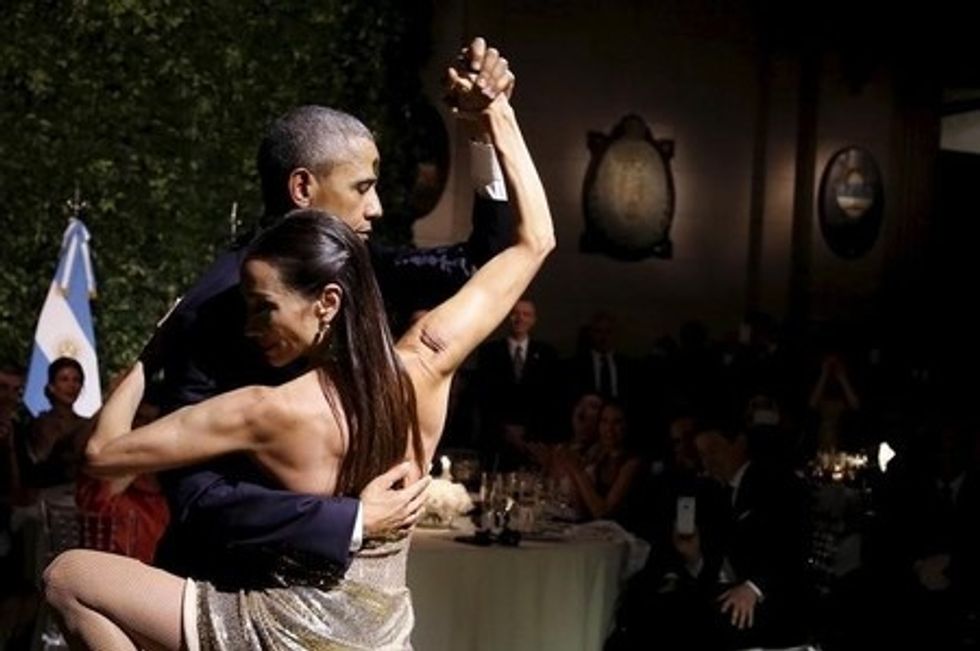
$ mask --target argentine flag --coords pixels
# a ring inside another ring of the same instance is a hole
[[[90,260],[88,243],[90,236],[84,224],[76,218],[72,218],[64,235],[57,269],[39,317],[25,391],[24,400],[31,413],[35,415],[51,408],[44,391],[49,363],[60,357],[71,357],[79,361],[84,370],[85,380],[82,391],[74,406],[75,413],[88,418],[101,407],[101,391],[93,328],[89,300],[95,293],[95,281]]]

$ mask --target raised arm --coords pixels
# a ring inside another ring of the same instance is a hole
[[[513,219],[507,196],[506,186],[485,121],[466,120],[464,131],[469,142],[469,176],[474,190],[471,217],[471,232],[465,241],[435,247],[417,248],[409,246],[388,247],[372,242],[372,261],[388,310],[396,325],[396,333],[408,327],[411,314],[417,310],[430,309],[458,291],[479,267],[508,246],[513,241]],[[481,93],[488,102],[499,93],[511,97],[515,83],[515,77],[508,64],[494,48],[488,48],[483,38],[475,38],[462,52],[454,64],[456,70],[470,81],[480,80]],[[448,104],[455,105],[457,95],[450,90],[445,98]]]
[[[439,402],[448,380],[466,357],[503,319],[528,286],[555,243],[551,216],[544,190],[522,136],[513,110],[505,96],[498,95],[479,113],[479,118],[486,121],[508,182],[509,193],[516,216],[515,241],[481,268],[458,293],[420,319],[398,342],[399,351],[407,361],[419,398],[420,422],[427,439],[438,435],[440,428],[435,421],[426,427],[427,396]],[[464,93],[477,92],[457,77],[456,82],[465,85]]]

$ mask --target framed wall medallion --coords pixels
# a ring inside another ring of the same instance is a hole
[[[583,186],[583,206],[585,229],[580,241],[580,250],[589,253],[601,253],[620,260],[637,260],[652,256],[670,259],[672,252],[670,230],[674,213],[675,195],[670,163],[673,153],[673,141],[656,139],[642,118],[636,115],[626,115],[608,135],[591,131],[588,136],[588,145],[592,155]]]
[[[836,152],[827,164],[821,180],[819,199],[819,222],[823,237],[829,248],[838,256],[850,259],[861,257],[871,249],[878,237],[883,217],[884,204],[883,187],[880,171],[872,155],[866,150],[855,147],[849,147]]]

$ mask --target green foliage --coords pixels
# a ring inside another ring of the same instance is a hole
[[[87,217],[99,294],[93,306],[101,365],[106,376],[131,361],[159,317],[228,240],[230,207],[235,201],[247,226],[260,210],[254,157],[261,131],[273,117],[300,103],[324,104],[351,111],[378,133],[383,163],[382,191],[387,215],[403,215],[412,169],[408,106],[416,105],[420,96],[418,70],[427,55],[429,5],[391,0],[348,2],[338,0],[5,0],[0,5],[0,180],[0,357],[26,363],[38,314],[53,272],[67,216],[63,206],[77,184],[90,207]],[[403,238],[408,227],[386,218],[388,229]]]

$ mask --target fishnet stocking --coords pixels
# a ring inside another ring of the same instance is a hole
[[[73,648],[108,650],[163,649],[178,651],[181,647],[181,603],[184,580],[131,558],[89,550],[70,550],[59,555],[45,571],[45,595],[48,602],[59,614],[68,635],[73,638]]]

